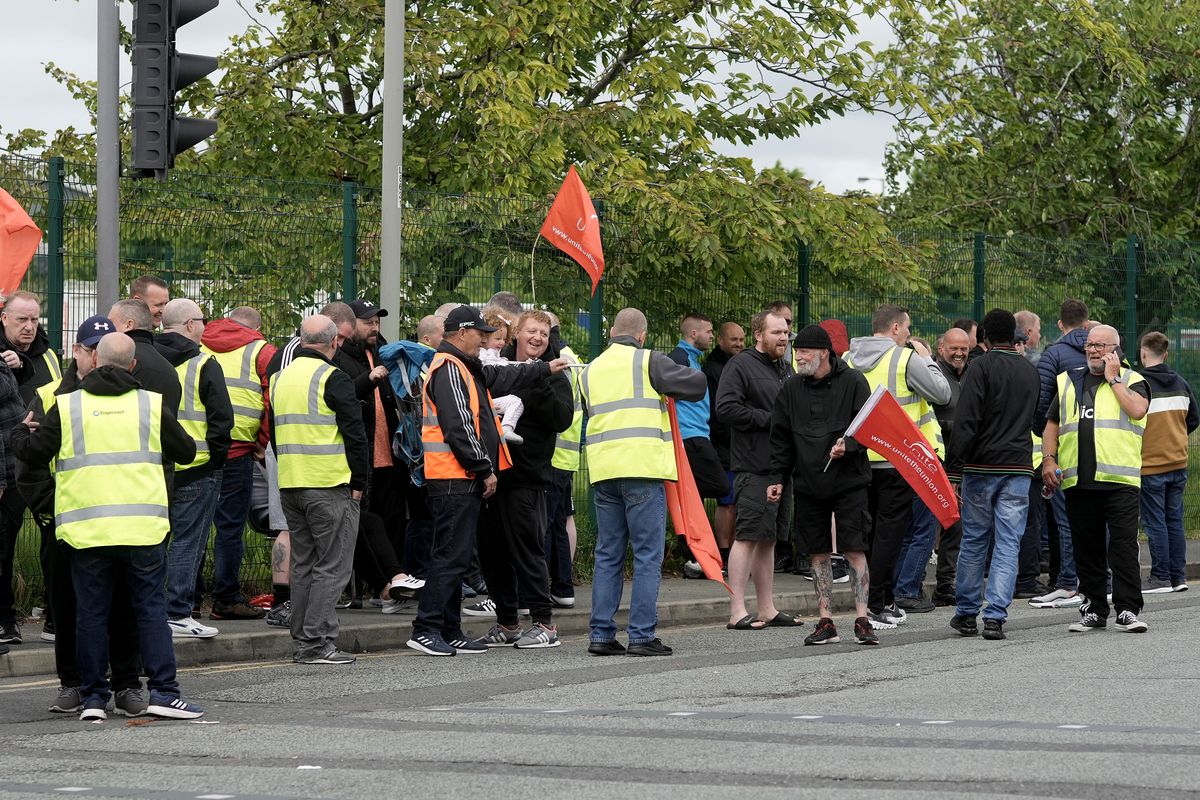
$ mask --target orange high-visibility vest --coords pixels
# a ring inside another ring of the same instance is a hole
[[[490,416],[499,434],[499,463],[497,471],[510,468],[512,464],[499,419],[493,411],[490,391],[486,391],[486,410],[482,408],[475,381],[465,364],[455,356],[439,351],[434,357],[422,390],[423,411],[421,436],[424,454],[424,475],[426,479],[462,479],[474,477],[463,469],[447,444],[438,421],[437,409],[429,393],[429,386],[435,371],[448,363],[453,364],[458,370],[468,389],[468,396],[476,433],[482,443],[481,420],[484,413]]]

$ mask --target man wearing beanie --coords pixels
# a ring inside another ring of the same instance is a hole
[[[947,462],[962,466],[962,537],[957,568],[956,611],[949,625],[963,636],[977,635],[976,617],[982,606],[985,563],[993,528],[994,542],[986,593],[987,606],[984,610],[984,639],[1004,639],[1003,627],[1015,587],[1021,538],[1026,528],[1032,469],[1031,433],[1039,390],[1037,370],[1014,348],[1015,316],[1005,309],[990,310],[983,321],[983,334],[990,348],[971,363],[962,381]]]
[[[852,439],[844,439],[844,432],[871,394],[867,379],[834,354],[831,338],[823,327],[811,324],[800,331],[794,342],[797,375],[786,382],[775,401],[770,432],[771,476],[767,500],[777,503],[782,497],[785,480],[791,475],[795,497],[795,532],[797,540],[810,554],[820,617],[815,631],[804,640],[806,645],[834,644],[840,640],[831,615],[833,580],[830,557],[833,549],[831,520],[836,522],[839,549],[850,564],[856,607],[855,640],[862,645],[879,644],[867,615],[869,580],[865,553],[871,524],[867,509],[871,472],[865,447]]]

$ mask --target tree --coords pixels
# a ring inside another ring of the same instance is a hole
[[[902,174],[908,177],[907,189],[896,201],[897,218],[904,223],[1061,237],[1098,238],[1113,244],[1128,235],[1195,236],[1200,205],[1200,156],[1196,115],[1200,86],[1200,29],[1193,4],[1129,0],[987,0],[966,4],[945,0],[931,0],[919,10],[898,6],[893,17],[898,42],[881,57],[906,81],[924,86],[935,116],[904,120],[897,128],[900,138],[888,153],[888,174],[894,184]]]

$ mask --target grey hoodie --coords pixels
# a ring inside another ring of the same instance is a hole
[[[949,403],[952,397],[952,390],[947,380],[931,357],[922,357],[914,352],[908,364],[906,372],[906,381],[908,388],[932,404],[943,405]],[[865,373],[873,368],[898,345],[891,338],[883,336],[853,337],[846,359],[857,369]],[[892,468],[890,462],[873,462],[872,467],[877,469]]]

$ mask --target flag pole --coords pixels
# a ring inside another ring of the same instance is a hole
[[[536,288],[534,272],[534,255],[538,241],[541,237],[540,231],[539,233],[535,238],[531,252],[531,269],[530,273],[531,277],[531,291],[533,304],[536,306]]]

